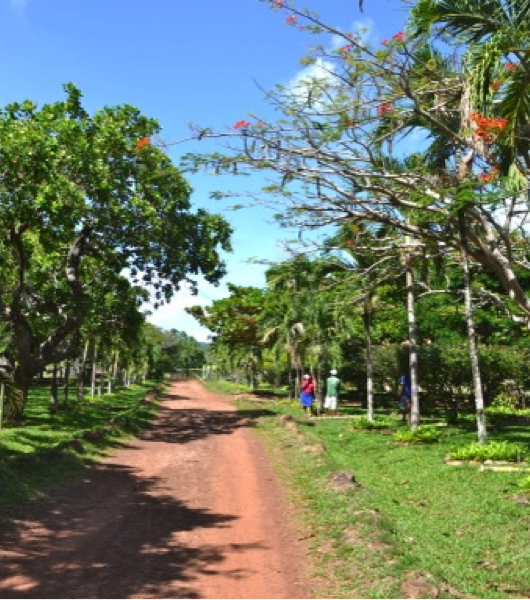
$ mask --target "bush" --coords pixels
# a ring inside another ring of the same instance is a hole
[[[458,416],[458,422],[459,422],[463,424],[476,425],[477,421],[477,417],[475,413],[460,413]],[[486,411],[487,413],[487,408]]]
[[[530,417],[530,409],[527,408],[523,409],[514,409],[509,407],[503,406],[490,406],[485,409],[487,417],[505,416]]]
[[[520,487],[523,491],[530,492],[530,476],[526,476],[520,483]]]
[[[491,406],[492,409],[496,409],[500,412],[512,412],[518,409],[518,399],[514,395],[509,393],[505,391],[502,391],[496,395],[493,402]]]
[[[364,429],[368,430],[375,429],[387,429],[392,428],[395,424],[391,418],[387,417],[375,417],[371,422],[367,417],[363,416],[359,418],[353,418],[350,423],[353,429]]]
[[[409,443],[413,444],[430,443],[438,443],[442,435],[442,433],[439,428],[431,425],[419,425],[415,430],[410,429],[397,432],[394,436],[394,440],[400,443]]]
[[[495,460],[511,462],[518,462],[523,458],[527,450],[523,445],[505,441],[500,442],[494,441],[486,444],[482,444],[475,442],[459,448],[452,449],[449,454],[449,458],[453,460],[473,460],[481,462],[487,460]]]

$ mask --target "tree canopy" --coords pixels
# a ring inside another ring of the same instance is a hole
[[[311,68],[296,87],[278,86],[267,95],[280,117],[270,121],[252,112],[228,133],[202,127],[196,131],[225,142],[223,152],[186,156],[185,168],[237,169],[237,173],[267,172],[274,181],[260,189],[268,205],[276,199],[279,222],[308,232],[342,223],[378,223],[409,237],[427,255],[458,251],[462,226],[470,259],[496,277],[503,291],[484,289],[491,301],[503,306],[515,321],[530,325],[530,302],[523,279],[529,269],[527,240],[529,155],[526,139],[528,90],[524,84],[529,55],[521,47],[521,33],[527,18],[523,2],[512,8],[500,0],[488,2],[488,14],[485,18],[483,2],[418,2],[410,14],[407,28],[379,44],[369,44],[361,31],[345,31],[324,22],[319,16],[292,3],[269,1],[270,6],[285,16],[286,25],[321,37],[301,62]],[[440,43],[436,30],[428,26],[436,22],[447,23],[447,31],[459,33],[451,41],[456,48]],[[515,18],[521,25],[511,27]]]
[[[91,115],[83,108],[81,91],[70,83],[65,86],[66,99],[39,107],[29,101],[11,104],[0,110],[0,215],[3,225],[0,237],[3,284],[0,294],[0,309],[8,343],[3,351],[2,363],[6,371],[11,371],[20,387],[26,388],[31,378],[45,366],[76,354],[82,325],[104,307],[104,296],[133,294],[137,306],[150,294],[156,306],[170,299],[184,282],[195,291],[199,274],[215,285],[226,274],[222,251],[230,251],[231,228],[222,217],[202,209],[192,210],[189,185],[167,155],[151,141],[161,128],[156,120],[144,116],[135,107],[128,105],[105,107]],[[112,320],[120,317],[111,310],[107,315]]]

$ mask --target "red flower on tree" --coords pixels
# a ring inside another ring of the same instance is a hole
[[[395,112],[395,108],[388,102],[382,102],[377,108],[377,113],[379,116],[383,116],[387,114],[390,114]]]
[[[151,140],[151,138],[149,137],[143,137],[137,142],[136,147],[137,151],[141,150],[144,147],[150,144]]]
[[[288,24],[294,24],[296,21],[296,16],[294,15],[289,15],[291,16],[287,17],[286,22]]]
[[[480,113],[471,113],[471,119],[476,123],[477,127],[474,133],[475,136],[487,143],[490,143],[494,141],[494,134],[506,128],[509,122],[507,119],[501,118],[486,117]]]
[[[347,57],[347,53],[352,49],[352,44],[347,44],[345,45],[339,49],[339,51],[343,59],[344,59]]]
[[[491,182],[496,179],[497,175],[495,172],[487,173],[488,172],[484,172],[479,175],[479,178],[481,182],[481,183],[486,184]]]
[[[233,127],[235,129],[241,129],[250,127],[251,123],[245,120],[241,120],[237,122],[236,122]]]
[[[493,167],[490,172],[482,172],[479,176],[481,183],[486,184],[491,182],[495,180],[498,176],[500,171],[499,171],[498,167]]]
[[[396,41],[404,41],[405,36],[403,31],[401,31],[393,35],[392,39]]]

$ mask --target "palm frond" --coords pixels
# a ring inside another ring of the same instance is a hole
[[[505,3],[495,0],[419,0],[411,11],[411,20],[416,35],[431,32],[434,23],[439,26],[438,34],[457,37],[466,43],[476,43],[487,38],[495,33],[500,27],[510,25],[512,14],[506,10]]]

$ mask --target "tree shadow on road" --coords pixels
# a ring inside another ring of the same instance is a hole
[[[260,543],[197,546],[192,543],[193,536],[186,537],[188,542],[179,539],[179,534],[203,528],[227,527],[238,517],[188,507],[184,503],[161,492],[157,478],[143,479],[140,484],[130,468],[113,465],[100,465],[89,470],[52,500],[34,504],[16,524],[17,528],[7,527],[0,534],[0,598],[200,598],[194,584],[197,579],[217,573],[228,553],[245,552],[262,547]],[[239,570],[223,574],[237,580],[247,575]]]
[[[258,409],[242,410],[238,412],[230,411],[218,411],[199,409],[190,409],[179,411],[166,407],[162,407],[155,425],[137,437],[143,440],[160,441],[178,444],[183,444],[214,435],[229,435],[241,428],[255,426],[258,419],[262,417],[274,415],[274,413],[265,409]]]

